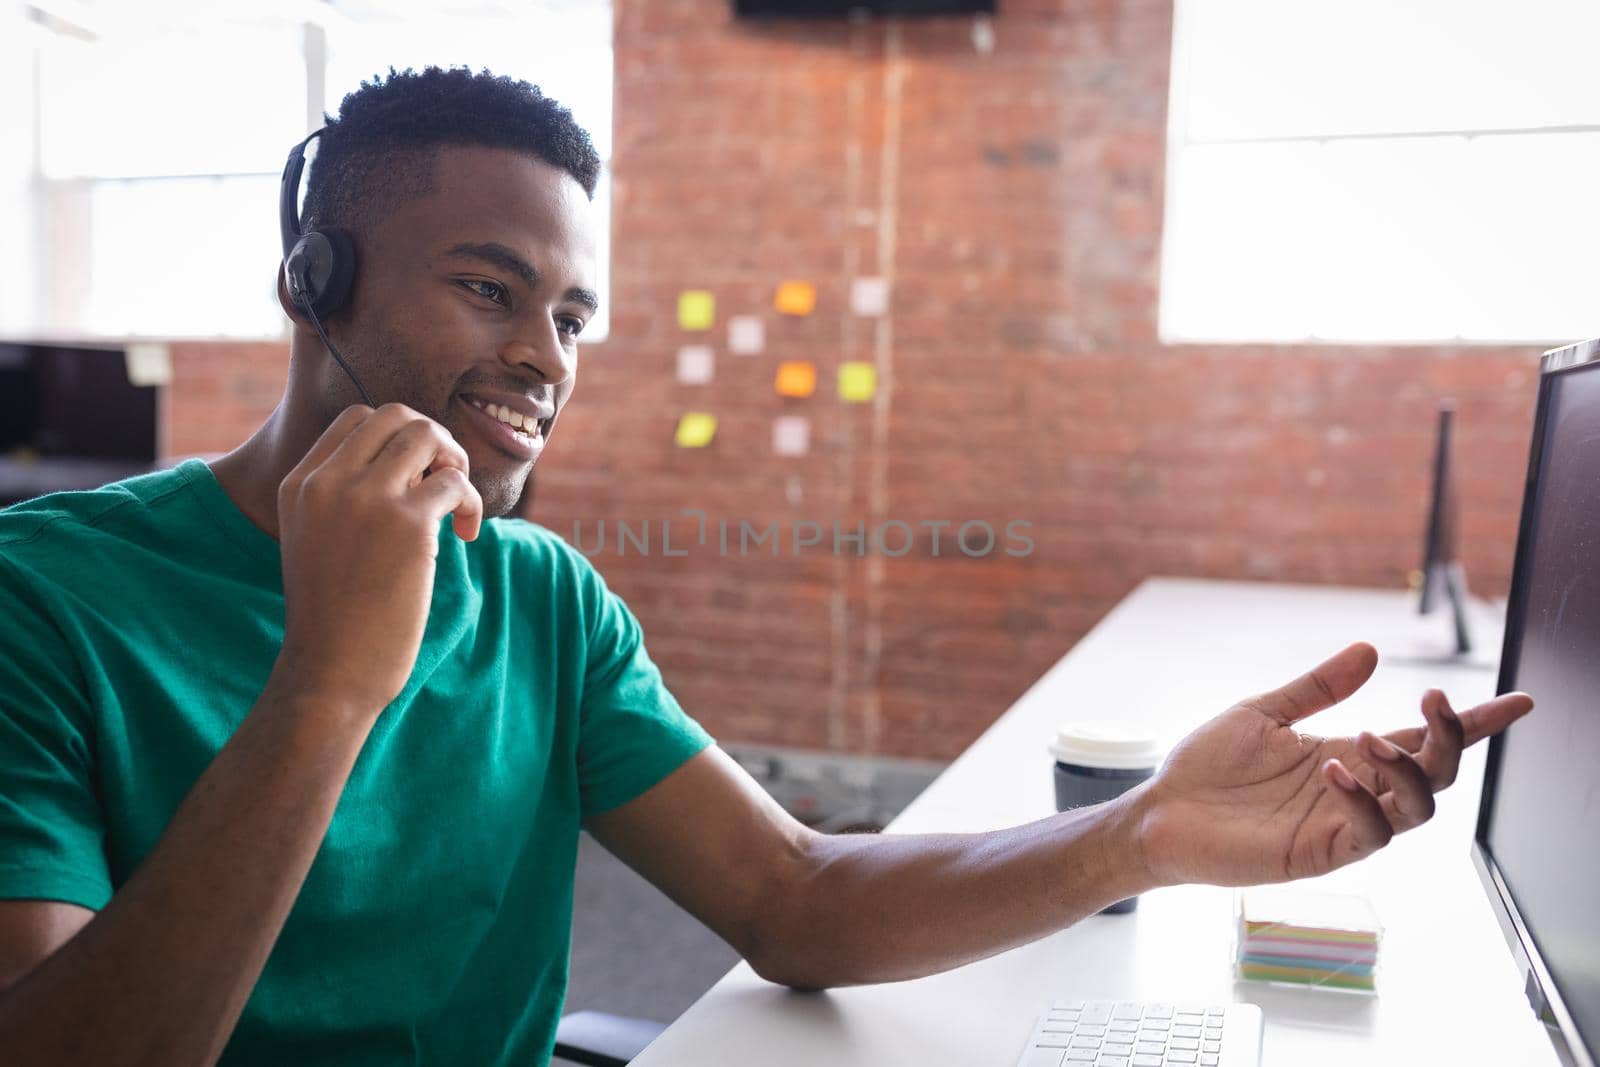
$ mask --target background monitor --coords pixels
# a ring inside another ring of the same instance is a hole
[[[1425,535],[1421,569],[1422,579],[1419,612],[1426,615],[1432,611],[1441,592],[1449,598],[1452,612],[1456,655],[1465,655],[1472,650],[1466,607],[1467,597],[1465,573],[1460,558],[1459,535],[1459,505],[1451,453],[1455,409],[1453,402],[1447,401],[1440,405],[1428,525]]]
[[[125,351],[120,347],[50,344],[0,343],[0,506],[57,490],[93,488],[155,467],[158,453],[158,387],[134,385],[129,379]]]
[[[1566,1062],[1594,1067],[1600,1042],[1600,338],[1544,354],[1497,692],[1523,689],[1536,699],[1535,711],[1490,740],[1473,856],[1501,926],[1525,975],[1528,998]]]

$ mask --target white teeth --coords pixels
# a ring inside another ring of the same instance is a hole
[[[537,419],[526,417],[502,405],[494,404],[486,404],[476,399],[469,399],[472,403],[500,421],[510,426],[521,436],[533,436],[537,431]]]

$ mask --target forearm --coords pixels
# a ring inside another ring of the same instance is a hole
[[[192,788],[154,848],[112,900],[80,932],[0,997],[0,1045],[8,1062],[32,1064],[158,1064],[174,1067],[215,1062],[233,1030],[307,873],[368,731],[358,716],[336,714],[276,674],[249,715]]]
[[[845,835],[817,837],[809,877],[783,905],[782,919],[765,941],[772,949],[759,970],[770,979],[804,989],[903,980],[936,973],[1000,953],[1065,928],[1115,902],[1154,887],[1138,848],[1137,821],[1142,813],[1140,790],[1104,804],[1059,814],[1022,826],[979,834]]]

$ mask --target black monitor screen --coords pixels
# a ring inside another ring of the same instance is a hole
[[[1535,710],[1500,736],[1498,761],[1491,763],[1490,802],[1482,815],[1480,840],[1500,871],[1513,902],[1586,1048],[1594,1049],[1600,1039],[1600,771],[1600,363],[1547,374],[1534,465],[1519,543],[1518,573],[1510,607],[1502,688],[1526,691],[1535,699]]]
[[[157,388],[133,385],[129,380],[125,352],[120,348],[103,349],[85,346],[0,343],[0,457],[25,452],[37,457],[118,460],[140,463],[154,463],[157,451]]]

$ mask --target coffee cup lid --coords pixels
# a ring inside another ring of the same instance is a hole
[[[1148,729],[1139,725],[1110,720],[1078,720],[1061,726],[1048,748],[1058,761],[1093,767],[1119,769],[1157,767],[1164,755],[1159,739]]]

